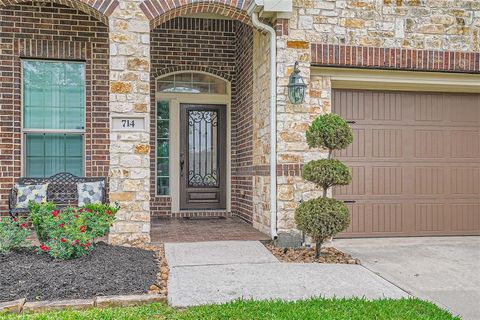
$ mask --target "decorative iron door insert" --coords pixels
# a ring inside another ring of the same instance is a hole
[[[203,105],[181,104],[180,171],[180,209],[198,210],[213,209],[226,209],[226,105]]]

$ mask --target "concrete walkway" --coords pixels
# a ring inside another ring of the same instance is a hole
[[[274,299],[295,300],[318,296],[333,297],[364,297],[368,299],[389,298],[399,298],[409,296],[405,292],[378,276],[359,265],[281,263],[258,241],[220,241],[218,242],[174,243],[165,244],[166,255],[170,270],[168,286],[168,299],[171,306],[180,307],[213,303],[220,303],[242,298],[247,299]]]
[[[412,294],[422,299],[430,300],[439,306],[447,309],[456,315],[460,314],[463,320],[475,320],[480,319],[480,237],[419,237],[415,238],[361,239],[347,239],[335,240],[333,246],[360,259],[364,266]]]

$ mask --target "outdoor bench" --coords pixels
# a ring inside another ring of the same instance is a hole
[[[79,198],[78,187],[78,183],[103,182],[103,186],[101,189],[101,203],[106,203],[106,177],[79,177],[69,173],[59,173],[47,178],[33,178],[23,177],[19,178],[16,185],[11,190],[9,196],[9,212],[12,217],[22,213],[28,213],[28,208],[17,208],[17,194],[18,186],[48,184],[46,195],[46,200],[53,202],[60,208],[70,206],[77,206]]]

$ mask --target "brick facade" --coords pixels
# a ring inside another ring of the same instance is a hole
[[[389,69],[393,70],[397,69],[404,70],[425,71],[460,72],[475,73],[480,71],[480,53],[476,52],[447,51],[414,49],[369,47],[327,44],[311,44],[312,58],[311,64],[317,66],[332,66],[362,68]]]
[[[252,72],[251,57],[251,27],[237,21],[229,20],[190,18],[174,18],[160,25],[151,32],[151,61],[152,65],[151,80],[151,128],[156,128],[155,119],[155,79],[164,74],[177,71],[200,71],[212,73],[231,82],[232,92],[232,203],[232,212],[251,222],[251,177],[244,177],[238,170],[251,167],[252,150],[251,145],[252,126],[251,77]],[[151,212],[153,216],[172,216],[171,210],[171,199],[167,196],[156,196],[155,191],[156,176],[155,171],[155,136],[153,132],[150,139],[151,149]],[[208,213],[200,213],[196,212],[189,215],[208,215]],[[176,212],[173,216],[179,216]]]
[[[149,18],[152,29],[167,21],[178,17],[201,13],[217,14],[240,22],[249,23],[250,19],[246,12],[250,1],[246,0],[239,1],[235,0],[206,1],[188,0],[176,1],[178,0],[145,0],[140,5],[140,7],[147,17]]]
[[[108,176],[109,164],[109,112],[108,108],[109,82],[108,68],[109,62],[108,27],[103,23],[79,10],[52,3],[25,3],[0,8],[0,23],[2,27],[0,35],[0,132],[0,168],[0,214],[7,215],[8,203],[8,194],[15,181],[21,174],[22,153],[21,144],[22,139],[21,132],[21,58],[37,58],[61,60],[86,61],[86,85],[85,162],[87,176]]]
[[[62,5],[73,9],[77,9],[93,17],[107,25],[108,25],[108,16],[110,16],[119,4],[119,0],[55,0],[51,1],[45,0],[36,0],[35,3],[54,3]],[[28,2],[21,0],[0,0],[0,7],[5,6],[9,6],[23,3]]]
[[[184,70],[209,72],[230,81],[232,85],[232,213],[240,216],[264,232],[270,232],[270,188],[269,165],[270,160],[269,39],[267,35],[253,28],[246,11],[251,1],[229,0],[61,0],[25,2],[18,0],[0,0],[0,168],[0,213],[5,214],[8,192],[21,172],[21,82],[20,57],[79,60],[86,62],[87,83],[86,156],[86,175],[108,176],[110,180],[110,199],[121,201],[122,207],[109,239],[114,243],[137,243],[149,241],[150,215],[171,216],[171,198],[155,196],[155,78],[161,75]],[[278,228],[281,233],[295,230],[294,211],[300,201],[318,196],[315,187],[300,178],[302,165],[312,159],[323,157],[323,153],[310,151],[305,141],[304,131],[315,117],[331,110],[332,83],[330,77],[315,73],[314,67],[319,66],[421,71],[480,73],[480,2],[468,0],[447,1],[339,0],[294,0],[291,19],[264,20],[275,28],[277,36],[277,187]],[[302,74],[308,85],[305,104],[293,105],[288,102],[287,85],[295,61],[299,61]],[[110,132],[109,125],[112,116],[145,116],[150,126],[144,130],[126,133]],[[211,15],[224,16],[229,20],[212,19]]]
[[[252,184],[253,154],[253,67],[252,63],[253,53],[253,35],[252,28],[245,24],[237,22],[236,37],[236,47],[235,66],[236,70],[234,86],[235,90],[233,97],[234,105],[232,117],[232,210],[234,214],[241,217],[248,222],[252,222],[253,210],[252,206],[253,196]]]

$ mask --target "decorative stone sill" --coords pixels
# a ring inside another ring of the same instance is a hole
[[[67,300],[45,301],[27,301],[24,298],[13,301],[0,303],[0,314],[5,313],[36,313],[50,311],[58,311],[67,309],[76,310],[83,310],[96,307],[100,308],[136,306],[156,302],[167,304],[167,299],[164,295],[152,294],[144,294],[140,295],[128,295],[106,296],[101,296],[90,299],[77,299]]]

